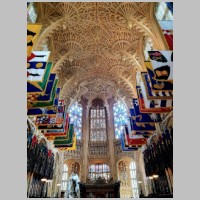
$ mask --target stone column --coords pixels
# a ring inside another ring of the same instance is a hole
[[[82,99],[82,104],[83,108],[82,119],[82,150],[83,164],[82,169],[81,182],[86,182],[88,169],[88,149],[89,133],[89,106],[87,105],[87,101],[84,99]]]
[[[115,133],[114,126],[114,121],[113,106],[115,102],[114,103],[114,99],[109,99],[108,102],[107,112],[108,116],[107,121],[108,125],[107,123],[108,137],[109,144],[110,160],[110,165],[111,177],[114,179],[112,180],[117,180],[117,171],[115,155],[114,148]]]
[[[138,153],[138,167],[139,165],[138,170],[139,174],[141,183],[140,186],[144,195],[144,196],[148,196],[149,192],[148,188],[148,184],[146,175],[145,170],[144,158],[143,157],[142,150],[139,150]]]

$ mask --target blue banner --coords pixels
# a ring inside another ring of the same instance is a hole
[[[173,83],[170,81],[160,81],[156,80],[155,74],[154,73],[152,69],[151,68],[151,62],[145,62],[145,64],[149,77],[149,78],[151,82],[152,90],[155,91],[173,91]]]
[[[155,125],[156,124],[148,123],[150,124],[145,123],[141,124],[142,123],[137,123],[135,120],[130,117],[130,120],[131,130],[138,131],[142,131],[146,132],[147,131],[154,131],[156,130]]]
[[[141,113],[139,109],[139,104],[138,99],[133,98],[133,105],[134,109],[130,109],[130,113],[133,120],[134,119],[136,123],[160,123],[161,121],[161,119],[160,114],[150,113]]]
[[[142,83],[141,81],[140,84],[141,85],[143,84],[144,89],[145,87],[147,99],[151,100],[152,99],[173,99],[173,91],[156,91],[158,92],[153,91],[151,85],[149,77],[147,73],[145,72],[141,72]]]

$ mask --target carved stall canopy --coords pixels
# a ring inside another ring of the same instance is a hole
[[[143,43],[143,39],[148,36],[154,41],[155,39],[152,33],[150,18],[150,8],[153,3],[143,2],[59,2],[41,2],[36,4],[39,13],[37,22],[43,24],[43,28],[35,46],[35,50],[42,50],[45,43],[47,44],[51,52],[51,60],[54,64],[53,70],[58,73],[61,87],[62,87],[61,98],[65,99],[69,103],[75,99],[85,98],[91,101],[95,98],[100,98],[104,100],[114,97],[123,98],[127,103],[136,93],[135,88],[136,82],[135,78],[136,72],[136,68],[142,71]]]

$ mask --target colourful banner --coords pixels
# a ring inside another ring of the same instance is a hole
[[[141,72],[142,83],[141,81],[140,84],[140,85],[144,85],[146,93],[147,99],[151,100],[152,99],[173,99],[173,91],[157,91],[157,92],[152,90],[151,82],[147,73],[145,72]]]
[[[154,131],[156,130],[155,125],[156,124],[149,123],[145,123],[141,124],[143,123],[138,123],[133,119],[130,117],[130,120],[131,130],[142,132]]]
[[[133,147],[130,147],[126,145],[125,144],[125,138],[124,134],[121,134],[121,138],[120,139],[122,147],[121,145],[122,149],[122,151],[126,152],[127,151],[135,151],[139,149],[139,147],[140,147],[142,146],[136,147],[137,146]]]
[[[64,112],[58,112],[57,114],[49,115],[42,115],[36,116],[35,125],[38,126],[38,130],[41,130],[41,127],[41,126],[45,126],[44,127],[42,130],[45,130],[43,129],[49,127],[54,127],[55,125],[59,127],[62,127],[65,121],[65,116]]]
[[[76,150],[76,133],[74,133],[74,136],[73,143],[72,147],[65,147],[63,146],[64,147],[59,147],[59,150],[65,151],[68,150]]]
[[[127,144],[125,138],[125,134],[123,130],[123,134],[122,132],[120,139],[122,147],[121,145],[122,149],[122,151],[126,151],[124,152],[129,151],[135,151],[139,149],[139,148],[143,146],[141,145],[134,146],[128,145]]]
[[[69,129],[69,125],[70,121],[69,115],[67,112],[65,122],[63,125],[63,129],[59,130],[54,129],[54,128],[53,126],[51,131],[51,129],[47,129],[46,128],[45,133],[43,133],[45,136],[46,137],[50,140],[54,140],[55,137],[60,136],[67,136],[67,133]]]
[[[128,126],[126,124],[124,127],[125,140],[125,144],[128,146],[132,146],[143,145],[147,143],[147,139],[145,138],[141,135],[132,135],[131,139],[129,136]]]
[[[27,81],[32,82],[43,82],[44,77],[46,70],[46,66],[47,62],[28,62],[27,65]]]
[[[35,101],[40,94],[43,94],[46,89],[47,85],[50,75],[51,70],[53,66],[52,63],[48,63],[46,66],[46,68],[44,76],[42,81],[41,82],[37,82],[27,81],[27,100],[30,101]],[[28,73],[27,76],[29,76]]]
[[[140,86],[136,86],[136,88],[138,96],[140,112],[143,113],[164,113],[169,112],[173,110],[173,101],[171,100],[148,100],[143,90]]]
[[[173,82],[173,51],[148,51],[149,57],[151,62],[151,66],[149,67],[153,67],[151,69],[154,73],[155,76],[154,76],[157,81],[169,81]]]
[[[58,82],[58,80],[56,77],[55,81],[52,82],[50,79],[48,83],[49,84],[49,88],[47,85],[48,91],[46,89],[46,96],[42,96],[42,95],[37,98],[39,99],[35,102],[31,102],[30,104],[32,105],[29,105],[33,108],[49,107],[53,105],[54,103],[55,98],[56,94],[56,90]],[[53,84],[53,89],[52,87],[50,91],[50,86],[51,88]]]
[[[38,104],[36,103],[42,102],[42,103],[46,101],[49,101],[51,99],[52,95],[53,87],[55,87],[56,74],[50,74],[47,85],[43,94],[37,95],[32,94],[32,97],[30,94],[28,97],[28,103],[31,103],[28,105],[31,105],[31,107],[35,107],[32,105]],[[31,97],[31,102],[30,99],[30,95]]]
[[[60,90],[60,88],[57,88],[56,93],[56,98],[54,99],[54,103],[53,105],[49,107],[39,108],[32,108],[28,109],[27,115],[36,115],[40,116],[38,115],[49,114],[56,114],[58,110],[58,105]]]
[[[57,147],[72,147],[73,138],[74,132],[74,126],[75,125],[71,124],[69,126],[69,131],[66,137],[61,137],[63,136],[59,137],[56,137],[54,140],[54,146]]]
[[[45,89],[46,84],[45,84],[48,77],[50,73],[52,67],[52,63],[47,64],[49,59],[50,51],[42,53],[45,54],[45,57],[41,60],[38,58],[33,61],[28,61],[27,64],[27,82],[28,82],[37,88],[40,90],[36,89],[36,92],[41,92],[42,91]],[[27,86],[29,86],[27,89],[28,92],[34,92],[34,90],[32,91],[29,89],[30,85]]]
[[[133,130],[129,132],[129,138],[133,138],[134,140],[135,135],[141,135],[145,138],[149,138],[152,134],[153,135],[154,132],[152,131],[145,132],[137,131],[133,131]]]
[[[48,114],[56,114],[57,112],[57,105],[56,107],[54,102],[54,105],[50,107],[46,108],[47,107],[41,108],[32,108],[28,109],[27,115],[31,116],[32,115],[36,115],[38,116]]]
[[[32,51],[29,57],[27,57],[27,62],[48,62],[48,60],[50,56],[51,51]]]
[[[40,33],[42,26],[42,24],[38,24],[37,23],[33,24],[27,24],[27,56],[28,58],[31,54],[31,52],[38,37],[38,36]]]
[[[58,106],[59,105],[59,101],[61,88],[57,88],[56,90],[55,103],[54,102],[55,106]]]
[[[149,76],[150,82],[151,80],[152,91],[173,91],[173,83],[170,81],[157,81],[153,70],[152,69],[151,62],[145,61],[145,65]]]
[[[150,113],[141,113],[139,109],[139,104],[138,99],[133,98],[133,105],[134,109],[130,109],[130,113],[133,120],[134,119],[136,123],[160,123],[161,121],[161,119],[160,114]]]
[[[62,124],[64,120],[64,114],[62,113],[58,113],[56,114],[50,115],[46,115],[36,116],[36,118],[35,125],[37,126],[41,125],[39,126],[48,125],[62,125]]]

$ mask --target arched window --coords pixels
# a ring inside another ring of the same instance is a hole
[[[74,130],[76,134],[76,138],[79,140],[81,139],[82,131],[82,107],[79,103],[78,105],[78,102],[76,102],[70,107],[69,111],[70,123],[73,123],[74,125]]]
[[[139,196],[138,190],[138,186],[136,172],[136,166],[135,162],[132,161],[130,164],[129,168],[130,170],[130,174],[131,184],[133,192],[133,198],[138,198]]]
[[[115,103],[113,108],[114,116],[114,120],[115,134],[115,138],[118,139],[121,137],[121,134],[123,130],[124,125],[129,123],[128,117],[128,113],[126,108],[124,104],[120,101],[117,101],[117,103]]]
[[[168,44],[169,50],[173,50],[173,12],[172,14],[173,8],[173,3],[167,2],[160,2],[159,4],[158,2],[155,11],[155,15],[160,27],[162,31],[167,44]]]
[[[34,2],[30,2],[28,6],[27,17],[27,22],[30,23],[35,23],[37,19],[38,14],[37,11],[36,7]]]
[[[97,180],[99,177],[104,178],[105,178],[105,180],[111,179],[110,178],[110,169],[108,165],[106,164],[98,163],[100,164],[94,164],[90,165],[89,170],[89,178],[92,180]]]
[[[103,104],[103,101],[100,99],[96,99],[92,102],[92,106],[90,110],[90,141],[106,141],[107,139],[106,122],[106,109]]]
[[[158,3],[157,4],[155,10],[156,19],[159,20],[173,20],[173,15],[172,13],[168,7],[166,3],[167,2],[160,2]]]
[[[67,183],[68,173],[68,168],[66,164],[64,164],[63,169],[62,182],[61,189],[62,191],[66,191],[67,187]]]

